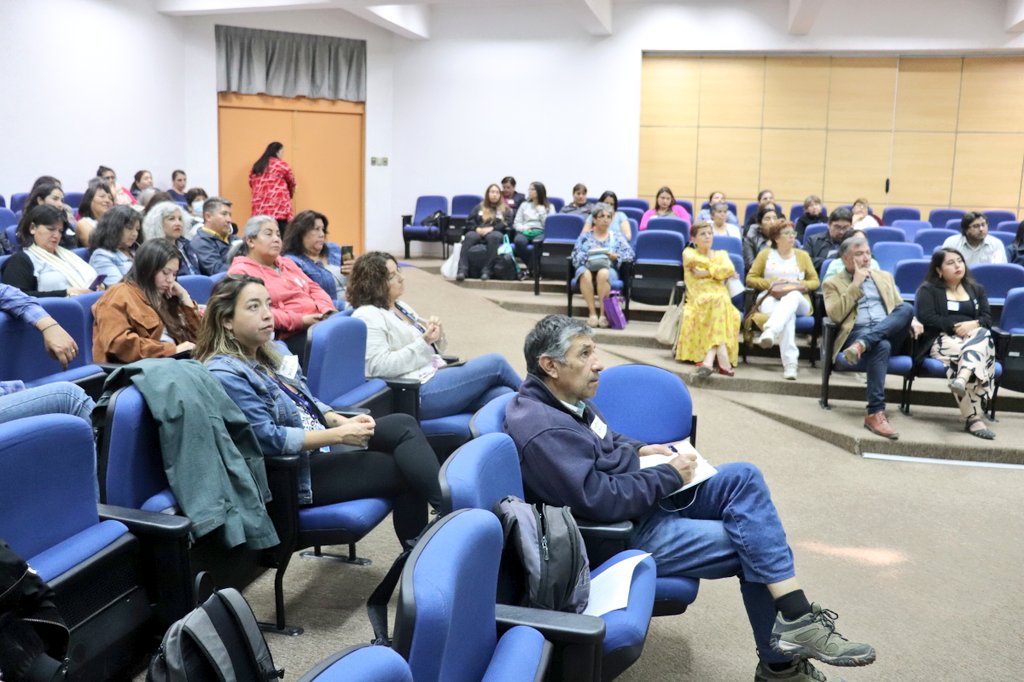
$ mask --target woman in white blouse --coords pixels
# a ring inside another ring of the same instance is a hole
[[[43,204],[32,207],[19,227],[18,238],[24,249],[11,257],[4,264],[2,278],[4,283],[14,286],[32,297],[58,297],[78,295],[88,293],[97,275],[96,271],[87,263],[73,252],[60,246],[64,225],[63,213],[52,206]]]
[[[528,246],[532,242],[543,239],[544,224],[547,216],[555,212],[553,207],[547,198],[546,188],[542,182],[532,182],[529,186],[526,200],[519,207],[514,220],[515,235],[514,240],[515,254],[523,263],[530,264]]]
[[[105,213],[98,223],[91,237],[91,249],[89,264],[100,274],[105,276],[104,284],[109,287],[120,282],[132,267],[134,262],[134,255],[142,240],[140,233],[141,216],[132,206],[117,206]]]
[[[496,353],[473,358],[462,365],[448,367],[441,356],[447,344],[442,325],[437,317],[422,318],[408,305],[400,301],[404,288],[404,278],[393,257],[384,252],[370,252],[358,258],[354,263],[347,290],[348,300],[355,309],[353,316],[363,321],[367,326],[365,374],[369,376],[387,379],[414,379],[420,381],[420,417],[430,419],[473,411],[499,395],[519,389],[521,379],[504,358]]]

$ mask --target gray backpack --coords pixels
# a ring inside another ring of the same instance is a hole
[[[171,625],[163,639],[158,652],[151,661],[147,675],[147,682],[254,682],[284,678],[284,669],[276,669],[270,652],[253,613],[245,598],[235,589],[227,588],[215,592],[200,606]]]
[[[512,548],[522,566],[524,592],[521,605],[537,608],[580,613],[586,608],[589,599],[590,579],[589,563],[582,537],[569,508],[527,503],[515,496],[508,496],[499,501],[493,510],[503,525],[506,553]]]

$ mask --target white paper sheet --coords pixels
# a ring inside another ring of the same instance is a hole
[[[697,485],[717,474],[717,469],[706,460],[687,440],[684,440],[671,444],[678,454],[691,453],[697,457],[697,465],[692,480],[672,493],[675,494],[684,491]],[[669,456],[656,454],[639,457],[641,469],[668,462],[676,456],[675,454]]]
[[[650,553],[644,553],[627,558],[608,568],[591,581],[588,605],[583,613],[587,615],[600,616],[611,611],[623,608],[627,605],[632,578],[636,566],[647,557]]]

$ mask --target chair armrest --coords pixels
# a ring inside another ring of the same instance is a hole
[[[605,623],[601,618],[572,613],[535,609],[526,607],[498,604],[495,613],[499,637],[514,626],[523,625],[535,628],[549,641],[553,643],[556,653],[552,659],[561,663],[561,679],[571,680],[601,680],[602,648],[606,628]]]
[[[291,553],[299,530],[298,475],[301,458],[297,455],[282,455],[264,456],[271,498],[267,505],[267,510],[280,540],[279,545],[268,549],[265,556],[269,556],[273,565],[277,566]]]
[[[393,405],[392,412],[408,414],[419,420],[419,402],[420,382],[414,379],[390,379],[385,381],[391,389],[393,396]]]
[[[632,533],[634,526],[633,522],[628,520],[617,522],[604,523],[581,518],[576,518],[577,525],[583,537],[625,539]]]
[[[628,548],[628,540],[633,528],[633,523],[629,521],[610,523],[603,523],[577,518],[577,525],[584,540],[588,558],[591,567],[596,567],[616,554]]]
[[[401,216],[402,225],[403,227],[411,225],[413,217],[411,214],[405,214]]]
[[[345,417],[349,418],[365,414],[370,414],[370,410],[365,408],[346,406],[332,406],[331,411]]]
[[[447,355],[442,355],[441,357],[444,361],[450,365],[457,363],[461,363],[459,356]]]
[[[160,540],[172,540],[187,536],[191,527],[191,521],[186,517],[139,510],[130,508],[104,504],[98,504],[98,515],[101,520],[116,520],[128,527],[129,531],[138,536],[151,537]]]

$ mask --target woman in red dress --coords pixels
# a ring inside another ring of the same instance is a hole
[[[276,219],[282,233],[293,216],[292,198],[294,194],[296,185],[293,172],[288,163],[282,159],[283,144],[279,142],[272,142],[267,147],[262,156],[254,163],[249,178],[252,197],[251,206],[251,215],[266,215]]]

